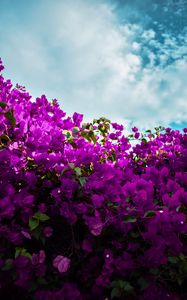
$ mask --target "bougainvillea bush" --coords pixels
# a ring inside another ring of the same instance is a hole
[[[83,123],[83,115],[75,113],[69,118],[60,108],[57,100],[49,102],[44,95],[34,101],[24,88],[18,85],[13,87],[10,80],[6,80],[0,75],[0,300],[83,300],[138,299],[145,300],[168,299],[172,300],[187,299],[187,129],[180,131],[159,127],[141,134],[136,127],[132,128],[132,134],[124,136],[123,126],[109,121],[105,118],[96,119],[91,123]],[[0,72],[4,69],[0,62]],[[132,146],[132,140],[136,141]]]

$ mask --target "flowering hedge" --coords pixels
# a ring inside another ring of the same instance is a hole
[[[148,131],[142,135],[135,126],[131,134],[125,137],[123,133],[123,126],[102,118],[86,124],[82,123],[83,115],[76,113],[70,118],[61,110],[57,101],[48,102],[44,95],[32,102],[30,95],[20,86],[13,87],[10,81],[0,76],[0,286],[0,299],[5,300],[21,299],[46,300],[65,300],[154,299],[187,299],[187,130],[179,131],[161,127],[155,128],[155,132]],[[1,60],[0,62],[0,71],[4,70]],[[138,142],[134,145],[130,141],[134,139]]]

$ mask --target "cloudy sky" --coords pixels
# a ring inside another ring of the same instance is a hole
[[[76,111],[84,114],[86,121],[98,117],[104,116],[116,121],[148,128],[157,125],[170,126],[174,128],[180,128],[187,127],[187,0],[52,0],[34,0],[30,1],[18,0],[0,0],[0,55],[6,68],[4,73],[7,78],[11,78],[14,84],[18,83],[25,86],[30,93],[35,97],[46,94],[49,100],[57,97],[63,110],[70,114]]]

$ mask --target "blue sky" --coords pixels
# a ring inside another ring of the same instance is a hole
[[[34,0],[30,1],[18,0],[0,0],[0,54],[6,68],[4,73],[7,78],[11,78],[14,84],[18,83],[25,86],[30,93],[35,97],[46,94],[49,100],[54,98],[58,99],[63,110],[70,114],[76,111],[84,114],[86,120],[102,116],[107,117],[115,121],[136,125],[141,128],[159,125],[168,126],[179,129],[187,126],[187,0],[110,0],[106,1],[92,0]]]

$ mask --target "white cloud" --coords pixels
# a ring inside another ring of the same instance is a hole
[[[18,28],[13,32],[9,27],[3,38],[2,56],[6,63],[8,71],[16,82],[23,84],[35,95],[46,93],[49,98],[56,98],[63,99],[61,107],[70,114],[76,111],[83,113],[87,119],[94,117],[105,116],[114,120],[135,120],[140,127],[158,124],[158,123],[167,124],[172,121],[185,120],[187,116],[187,107],[186,103],[187,95],[186,81],[187,75],[187,61],[180,58],[185,55],[187,48],[182,34],[180,47],[177,41],[168,34],[163,36],[164,40],[162,44],[156,38],[156,32],[152,29],[144,29],[140,25],[124,23],[120,25],[111,4],[97,1],[55,1],[47,1],[41,1],[33,15],[32,23],[25,28]],[[166,64],[170,58],[179,60],[170,65]],[[145,54],[149,62],[145,66],[143,62]],[[155,53],[153,47],[157,49]]]
[[[142,38],[146,40],[154,39],[156,35],[155,31],[151,29],[149,30],[145,30],[142,34]]]

